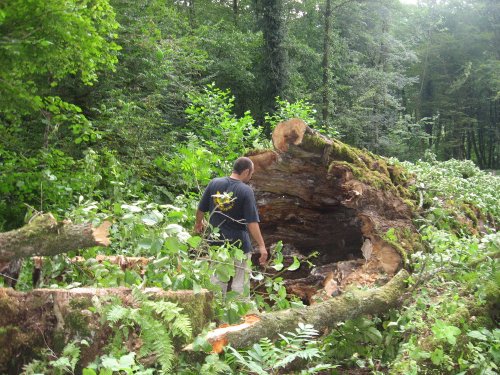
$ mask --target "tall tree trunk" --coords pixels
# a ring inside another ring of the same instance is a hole
[[[330,111],[331,73],[330,65],[331,43],[331,35],[332,17],[331,0],[326,0],[326,5],[324,19],[324,32],[323,55],[323,60],[322,64],[323,72],[323,98],[322,119],[323,125],[327,125],[330,115]]]
[[[285,37],[286,33],[284,21],[284,13],[282,0],[262,0],[262,21],[261,21],[264,40],[264,65],[263,69],[264,77],[264,83],[263,108],[265,112],[273,112],[275,107],[275,98],[278,97],[284,98],[286,88],[288,84],[288,71],[287,52],[285,48]]]
[[[474,152],[476,156],[478,165],[481,167],[479,168],[484,168],[484,164],[483,166],[481,155],[479,150],[478,147],[475,135],[475,133],[474,129],[472,129],[469,131],[470,141],[474,149]]]
[[[189,22],[192,29],[195,27],[195,0],[189,0],[188,4]]]
[[[234,23],[237,27],[238,23],[239,9],[238,4],[238,0],[233,0],[233,15]]]
[[[471,160],[472,156],[471,149],[472,151],[472,147],[471,132],[474,131],[470,129],[467,131],[466,150],[466,159]]]

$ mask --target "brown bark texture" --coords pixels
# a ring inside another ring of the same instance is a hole
[[[255,151],[248,156],[254,161],[255,172],[250,183],[254,188],[261,220],[261,230],[267,244],[282,240],[286,248],[306,256],[316,250],[320,255],[312,261],[318,266],[349,260],[360,259],[366,261],[364,273],[369,269],[393,276],[407,261],[407,255],[420,240],[412,221],[413,201],[407,188],[411,177],[400,167],[388,165],[386,159],[349,146],[337,140],[328,139],[308,126],[301,119],[291,119],[277,125],[272,137],[275,150]],[[391,229],[393,236],[386,236]]]
[[[87,339],[89,346],[81,345],[81,363],[86,364],[102,354],[102,348],[109,343],[113,335],[111,329],[92,308],[97,298],[103,305],[117,298],[126,306],[135,306],[130,288],[77,288],[68,290],[52,289],[37,289],[27,292],[19,292],[9,288],[0,288],[0,373],[19,374],[22,366],[32,360],[43,349],[50,349],[59,353],[67,342],[77,339]],[[205,290],[195,294],[191,291],[165,291],[159,288],[145,288],[144,293],[154,300],[165,300],[176,303],[189,316],[194,334],[199,334],[205,325],[213,319],[212,293]],[[134,343],[131,335],[130,341],[124,342],[132,352],[140,343],[140,339]]]
[[[73,250],[82,249],[97,246],[108,246],[110,242],[108,236],[109,222],[104,222],[101,226],[94,228],[89,224],[73,224],[67,221],[57,222],[51,214],[44,214],[36,217],[26,225],[18,229],[7,232],[0,233],[0,262],[4,262],[16,259],[28,257],[35,255],[54,255],[67,252]]]

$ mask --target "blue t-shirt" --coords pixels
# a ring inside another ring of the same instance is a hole
[[[212,227],[219,227],[222,240],[227,240],[238,245],[246,253],[250,252],[252,248],[247,226],[248,223],[259,222],[259,218],[254,193],[251,187],[239,180],[228,177],[214,178],[206,188],[197,209],[203,212],[210,212],[210,218],[209,222]],[[237,242],[241,240],[241,245]]]

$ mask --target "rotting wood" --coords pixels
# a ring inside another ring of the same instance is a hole
[[[250,183],[254,188],[261,219],[261,232],[268,243],[283,241],[284,246],[291,245],[305,256],[316,250],[320,255],[311,261],[318,266],[349,260],[360,259],[359,266],[343,284],[359,282],[364,285],[371,285],[381,278],[386,280],[408,263],[408,256],[419,243],[419,236],[412,222],[414,206],[407,188],[409,183],[402,168],[389,165],[384,158],[354,148],[334,139],[329,139],[309,127],[301,119],[291,119],[277,125],[272,137],[275,150],[254,151],[249,157],[255,162],[255,172]],[[386,234],[390,229],[396,239],[389,240]]]
[[[214,352],[221,352],[227,344],[235,348],[249,347],[261,339],[266,337],[272,339],[277,338],[279,334],[294,331],[299,322],[311,324],[321,333],[326,333],[333,328],[336,323],[364,315],[373,315],[382,313],[397,305],[399,299],[406,290],[406,280],[409,275],[407,271],[403,269],[396,274],[388,283],[378,288],[369,290],[355,290],[347,292],[338,297],[306,307],[253,315],[246,317],[243,324],[221,327],[207,333],[206,340],[212,345]],[[193,346],[187,346],[184,350],[191,350]]]
[[[132,290],[128,288],[78,288],[66,290],[60,289],[37,289],[27,292],[19,292],[9,288],[0,288],[0,367],[0,373],[20,373],[23,364],[28,363],[42,349],[48,348],[57,352],[61,350],[66,343],[74,339],[86,339],[90,345],[81,347],[81,356],[83,365],[93,360],[112,337],[111,329],[92,308],[96,297],[103,304],[109,303],[111,298],[118,298],[125,305],[133,306]],[[165,300],[176,303],[190,319],[194,335],[199,334],[202,330],[214,317],[212,302],[213,296],[211,292],[203,290],[196,294],[191,291],[165,291],[159,288],[146,288],[142,291],[155,300]],[[140,345],[140,340],[136,343],[124,343],[124,345]]]
[[[18,229],[7,232],[0,233],[0,262],[6,262],[15,259],[24,258],[36,255],[54,255],[74,250],[88,248],[96,246],[109,246],[110,242],[108,234],[111,223],[107,222],[102,223],[99,227],[93,228],[91,224],[74,224],[68,221],[57,222],[51,214],[44,214],[36,217],[26,225]]]

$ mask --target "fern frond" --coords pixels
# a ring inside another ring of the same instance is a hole
[[[153,344],[154,351],[158,356],[158,360],[164,372],[169,373],[172,367],[172,363],[174,358],[174,348],[171,339],[169,335],[166,331],[162,331],[157,337]]]
[[[112,323],[117,323],[117,322],[126,318],[130,316],[130,309],[124,307],[120,305],[113,305],[107,313],[106,318],[106,320]]]
[[[148,298],[146,294],[138,287],[133,287],[131,293],[134,300],[136,302],[141,305],[148,301]]]
[[[200,373],[204,375],[211,375],[228,374],[232,373],[230,366],[225,362],[220,360],[217,354],[213,354],[205,357],[205,362],[201,368]]]
[[[268,372],[259,364],[251,360],[247,357],[243,357],[238,351],[233,348],[229,346],[229,348],[234,356],[237,362],[244,367],[248,368],[251,371],[259,375],[268,375]]]
[[[175,336],[180,337],[178,336],[183,336],[187,339],[188,339],[192,337],[192,328],[190,320],[188,316],[184,314],[179,314],[173,322],[172,327],[172,334]]]
[[[173,303],[168,301],[148,301],[147,305],[151,307],[153,311],[162,317],[165,322],[169,322],[173,320],[177,316],[182,313],[182,308],[178,307],[177,303]]]

